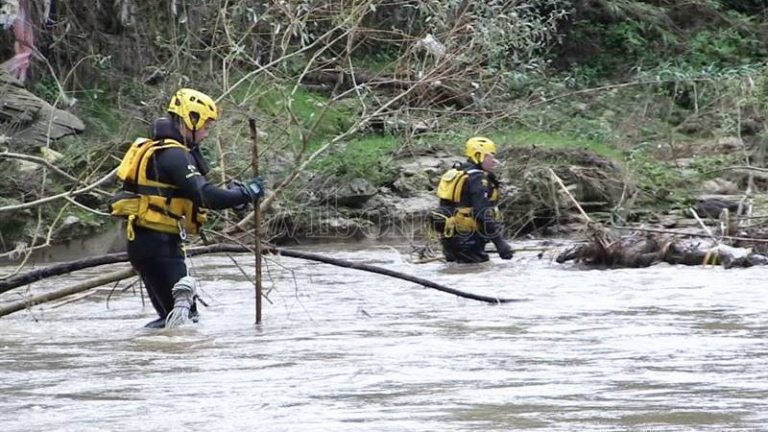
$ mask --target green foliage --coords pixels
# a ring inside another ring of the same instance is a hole
[[[722,169],[730,166],[739,165],[739,160],[744,156],[737,154],[715,154],[704,156],[695,157],[686,167],[686,171],[690,172],[690,176],[696,181],[716,176],[722,174]]]
[[[386,48],[362,55],[356,55],[352,57],[352,62],[357,68],[370,71],[376,73],[391,73],[395,72],[395,68],[398,60],[401,55],[400,48],[386,47]]]
[[[600,106],[590,106],[574,98],[565,100],[560,100],[523,111],[520,115],[518,123],[526,129],[536,130],[550,134],[566,136],[577,141],[611,143],[617,140],[617,132],[615,128],[616,118],[616,113],[609,109],[602,110]]]
[[[54,78],[49,75],[45,75],[33,84],[32,92],[38,97],[44,100],[50,104],[55,104],[60,96],[59,88]]]
[[[653,157],[648,146],[640,145],[628,155],[627,166],[631,174],[632,183],[644,194],[640,202],[661,206],[669,205],[676,208],[687,208],[694,200],[694,194],[699,188],[702,181],[722,174],[722,168],[734,165],[738,160],[738,155],[720,154],[695,157],[683,167],[677,166],[672,161],[660,160]]]
[[[639,203],[664,206],[671,205],[679,205],[690,200],[690,191],[686,188],[687,184],[681,173],[671,162],[657,160],[650,153],[648,148],[641,146],[628,154],[627,167],[630,173],[630,179],[637,190],[641,192]]]
[[[751,18],[734,5],[725,5],[717,1],[704,1],[681,5],[674,2],[649,3],[630,0],[607,0],[602,2],[605,9],[587,9],[587,14],[576,21],[566,40],[566,47],[577,49],[582,42],[592,48],[577,60],[577,67],[584,70],[589,78],[599,77],[608,78],[615,75],[631,73],[632,69],[656,69],[665,64],[673,64],[680,68],[695,70],[706,68],[716,70],[763,62],[768,52],[768,44],[754,34],[759,31],[757,18]],[[608,11],[608,16],[598,14],[602,12]]]
[[[392,154],[398,146],[396,138],[390,135],[373,135],[371,136],[363,137],[347,142],[336,148],[324,157],[316,160],[311,164],[310,168],[331,175],[344,179],[365,178],[377,187],[392,179],[395,172],[395,168],[392,162]]]
[[[258,82],[254,80],[247,84],[239,87],[232,92],[232,97],[238,105],[253,106],[259,113],[278,120],[274,127],[275,134],[287,134],[289,138],[289,146],[293,152],[297,152],[302,148],[301,135],[308,140],[309,148],[317,148],[326,140],[347,130],[357,118],[357,106],[346,101],[332,102],[326,96],[300,88],[293,92],[293,86],[288,83]]]
[[[583,150],[590,151],[602,156],[609,158],[617,159],[621,157],[621,152],[600,141],[539,131],[523,130],[509,130],[491,134],[490,138],[503,148],[508,145],[513,146],[534,146],[542,148]]]
[[[114,95],[108,92],[95,87],[95,88],[81,91],[76,93],[78,101],[76,112],[80,114],[91,134],[96,134],[106,136],[113,136],[118,134],[122,126],[126,123],[126,119],[115,107]]]
[[[696,33],[691,39],[689,45],[689,50],[682,55],[680,61],[698,67],[710,66],[721,68],[729,68],[740,65],[758,62],[766,55],[766,48],[758,40],[744,36],[735,28],[726,28],[713,30],[703,30]]]

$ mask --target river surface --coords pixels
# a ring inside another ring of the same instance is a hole
[[[517,253],[513,260],[482,265],[410,264],[404,247],[334,245],[302,249],[338,258],[386,267],[474,293],[526,300],[504,305],[484,304],[380,275],[283,257],[265,261],[263,286],[270,290],[262,325],[254,326],[254,288],[228,255],[196,257],[192,263],[208,303],[197,326],[172,330],[147,330],[141,326],[155,317],[151,306],[124,280],[112,295],[108,286],[77,302],[39,306],[0,319],[0,431],[517,431],[768,431],[768,303],[765,291],[766,268],[730,269],[660,265],[642,270],[586,270],[552,261],[557,251]],[[33,293],[64,287],[122,266],[108,266],[34,284]],[[233,258],[248,275],[253,273],[253,256],[238,255]],[[0,295],[0,304],[20,298],[17,291]]]

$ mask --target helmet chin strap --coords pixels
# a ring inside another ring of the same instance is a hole
[[[188,147],[190,148],[194,148],[197,144],[197,129],[195,125],[194,124],[192,129],[188,129],[186,126],[185,122],[181,119],[180,124],[181,126],[188,131],[191,132],[191,141],[193,142],[187,142],[186,136],[184,136],[185,140],[184,144]]]

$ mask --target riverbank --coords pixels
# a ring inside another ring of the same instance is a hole
[[[644,191],[629,182],[627,163],[606,157],[587,149],[540,148],[530,143],[513,142],[500,144],[499,158],[504,162],[498,173],[503,183],[503,198],[500,202],[507,237],[513,242],[522,239],[565,239],[589,241],[587,221],[600,224],[618,236],[630,233],[635,228],[642,232],[671,236],[702,235],[709,229],[720,235],[760,235],[760,214],[764,214],[765,202],[758,196],[751,196],[737,186],[755,175],[749,170],[725,170],[694,187],[698,178],[695,164],[684,160],[664,161],[680,170],[663,173],[667,177],[686,176],[691,187],[682,195],[656,201],[643,198]],[[294,195],[265,212],[263,230],[266,241],[285,246],[335,243],[386,244],[409,244],[428,255],[439,252],[435,235],[429,228],[430,213],[438,203],[434,191],[442,173],[461,158],[445,149],[432,148],[428,153],[392,158],[387,186],[375,186],[365,178],[343,179],[326,176],[323,181],[302,181],[301,195]],[[41,262],[65,260],[124,250],[124,235],[118,221],[111,220],[93,231],[72,222],[70,238],[34,253],[33,259]],[[241,231],[231,229],[246,213],[214,212],[208,235],[209,241],[229,241],[216,233],[229,232],[228,238],[249,236],[249,227]],[[720,149],[714,141],[709,147],[699,142],[699,158],[712,158]],[[727,233],[723,233],[723,222],[727,227]],[[267,177],[270,186],[276,182]]]
[[[279,244],[371,238],[429,239],[425,227],[439,175],[461,157],[466,138],[483,134],[499,143],[505,197],[500,204],[509,238],[578,236],[587,217],[612,228],[640,223],[663,228],[699,224],[690,209],[714,221],[726,207],[741,225],[761,223],[761,193],[768,185],[764,172],[766,127],[764,97],[768,85],[762,8],[716,4],[678,6],[626,1],[614,9],[601,6],[534,8],[527,2],[514,6],[519,14],[499,13],[499,5],[480,2],[456,15],[451,2],[432,2],[430,7],[324,8],[325,1],[304,11],[301,28],[293,28],[297,18],[274,4],[241,23],[231,17],[244,15],[239,1],[223,7],[206,1],[201,8],[183,14],[142,5],[124,12],[119,23],[109,19],[109,32],[101,31],[103,19],[78,9],[61,9],[59,18],[76,27],[48,26],[33,30],[69,49],[48,51],[48,66],[27,77],[4,74],[0,142],[0,255],[73,243],[112,230],[114,222],[104,211],[110,196],[121,186],[108,177],[134,138],[147,135],[148,124],[164,113],[170,96],[182,85],[196,88],[216,98],[221,116],[202,149],[212,168],[208,178],[218,185],[251,177],[252,145],[257,144],[262,175],[275,196],[264,213],[267,238]],[[215,213],[210,230],[225,231],[245,216],[234,212]],[[198,34],[212,16],[228,30],[201,41]],[[370,36],[397,27],[393,39]],[[160,14],[178,26],[157,25]],[[294,30],[291,38],[267,29]],[[247,126],[250,119],[257,120],[254,137]],[[177,44],[183,34],[195,44]],[[93,34],[87,44],[77,34]],[[31,11],[35,20],[44,11]],[[331,22],[347,23],[330,29]]]

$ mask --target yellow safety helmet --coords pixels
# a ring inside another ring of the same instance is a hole
[[[490,139],[483,137],[473,137],[466,141],[465,150],[465,155],[473,162],[477,164],[482,163],[487,154],[496,154],[496,144]]]
[[[170,101],[167,111],[179,116],[189,130],[194,131],[201,129],[208,120],[216,120],[218,117],[218,110],[215,103],[212,98],[205,94],[196,90],[187,88],[181,88],[173,96]]]

